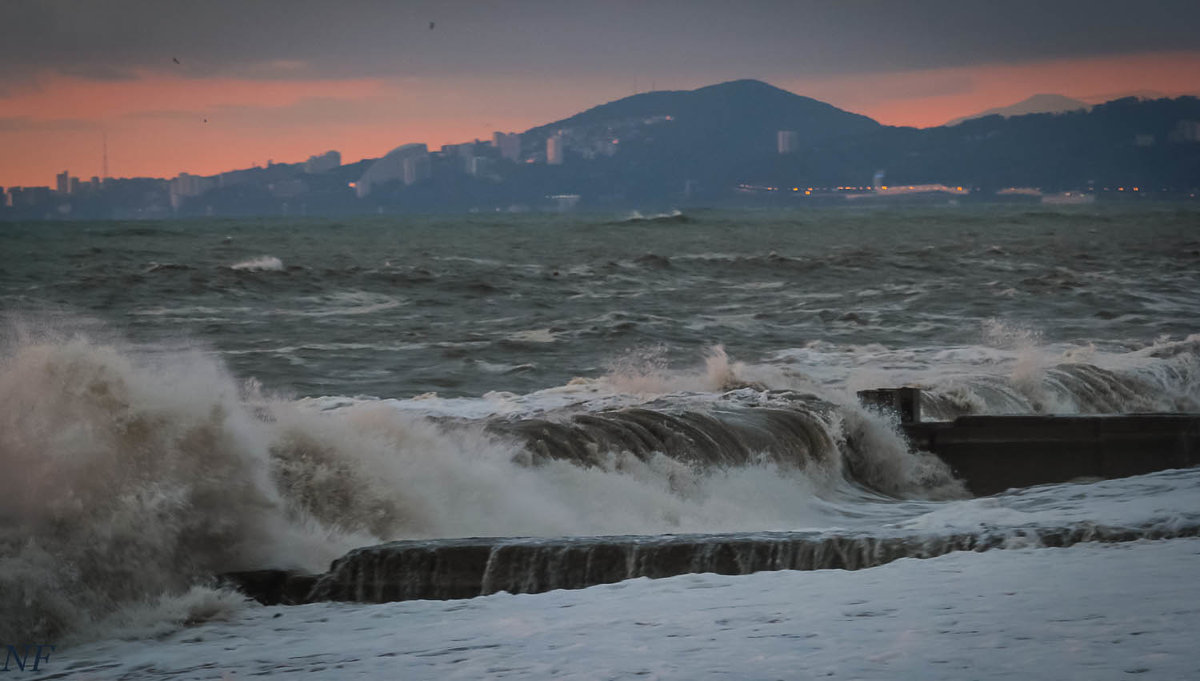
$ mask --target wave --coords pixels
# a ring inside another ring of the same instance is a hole
[[[194,619],[229,605],[220,595],[196,596],[191,590],[220,573],[269,567],[316,570],[353,547],[394,539],[435,537],[608,534],[793,529],[844,521],[835,499],[869,497],[838,473],[840,451],[864,428],[893,447],[872,457],[910,457],[888,422],[857,411],[858,421],[809,413],[796,417],[765,411],[732,424],[676,414],[615,413],[602,418],[652,430],[661,422],[728,439],[759,429],[764,455],[708,462],[691,456],[666,432],[660,445],[616,446],[589,456],[586,466],[567,457],[537,457],[527,437],[477,422],[440,423],[378,403],[358,402],[323,412],[307,403],[266,395],[252,382],[239,382],[209,354],[197,350],[137,349],[94,333],[10,330],[0,356],[0,524],[0,640],[56,640],[100,630],[123,612],[187,612]],[[772,457],[772,420],[808,434],[812,456]]]
[[[1178,341],[1162,340],[1148,347],[1125,353],[1104,353],[1091,348],[1058,354],[1030,345],[1020,348],[1005,364],[1010,370],[1005,374],[969,374],[943,377],[927,383],[921,407],[933,419],[948,419],[970,414],[1108,414],[1148,412],[1200,412],[1200,334]]]
[[[633,211],[626,217],[610,224],[643,224],[647,223],[658,224],[689,224],[695,221],[693,218],[676,209],[668,212],[656,213],[645,215],[638,211]]]
[[[281,271],[285,268],[283,263],[278,257],[267,255],[258,257],[239,262],[229,266],[231,270],[240,271],[258,272],[271,271]]]
[[[528,395],[489,394],[480,400],[289,399],[264,393],[253,381],[239,381],[207,351],[128,345],[93,325],[73,323],[61,330],[11,326],[0,343],[0,535],[0,640],[55,640],[100,630],[115,621],[142,621],[159,613],[194,621],[226,612],[231,598],[202,588],[215,574],[263,568],[318,570],[351,548],[390,540],[487,536],[551,536],[779,531],[870,526],[893,521],[896,507],[962,496],[962,489],[938,458],[909,449],[891,418],[860,408],[849,390],[857,380],[879,387],[886,375],[872,374],[831,386],[793,367],[735,363],[715,347],[700,371],[670,371],[653,351],[615,362],[607,375]],[[1180,341],[1164,341],[1127,353],[1083,353],[1068,360],[1036,348],[993,352],[1008,373],[974,371],[931,376],[924,406],[936,419],[969,413],[1072,410],[1083,413],[1198,408],[1200,335]]]

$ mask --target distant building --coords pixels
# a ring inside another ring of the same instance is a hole
[[[357,198],[364,198],[370,194],[374,186],[395,180],[401,180],[407,185],[429,176],[430,164],[428,148],[423,142],[403,145],[394,149],[370,166],[355,184]]]
[[[1169,141],[1179,143],[1200,141],[1200,121],[1190,120],[1180,120],[1169,135]]]
[[[481,156],[474,156],[467,159],[466,172],[473,177],[479,177],[486,174],[491,166],[491,159]]]
[[[311,156],[307,159],[304,165],[304,172],[307,174],[315,174],[329,171],[341,166],[341,153],[333,149],[322,154]]]
[[[51,188],[42,186],[44,187],[10,187],[5,195],[5,206],[16,208],[35,206],[47,202],[51,199],[52,193]]]
[[[304,181],[292,178],[294,179],[286,179],[271,183],[266,186],[271,196],[277,198],[294,198],[303,195],[308,191],[308,187]]]
[[[562,133],[557,133],[548,138],[546,142],[546,156],[547,164],[552,165],[559,165],[563,164],[564,158],[564,143]]]
[[[449,144],[441,146],[441,152],[444,158],[451,163],[461,172],[471,173],[472,159],[485,154],[486,144],[476,140],[475,141],[456,144]]]
[[[213,188],[216,183],[211,179],[186,173],[180,173],[177,177],[169,181],[168,186],[169,201],[172,209],[178,210],[182,205],[185,199],[199,196]]]
[[[80,180],[78,177],[70,176],[68,184],[68,193],[72,195],[79,194],[80,190]]]
[[[781,130],[777,132],[777,148],[778,154],[783,155],[796,153],[799,149],[799,137],[797,131],[787,130]]]
[[[64,171],[56,175],[56,191],[61,194],[69,194],[69,172],[65,170]]]
[[[495,132],[493,135],[493,144],[499,151],[501,157],[519,163],[521,152],[520,136],[515,133],[509,133]]]
[[[428,154],[407,156],[403,161],[403,176],[404,184],[407,186],[428,178],[431,176],[431,162]]]
[[[25,205],[35,206],[41,204],[51,201],[52,193],[49,187],[27,187],[22,191]]]

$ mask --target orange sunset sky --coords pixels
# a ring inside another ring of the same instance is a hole
[[[653,89],[689,89],[737,78],[756,78],[889,124],[925,127],[1048,92],[1096,103],[1121,96],[1174,96],[1200,93],[1200,3],[1167,1],[1136,8],[1118,2],[966,3],[643,2],[639,3],[273,2],[34,2],[0,1],[0,129],[0,186],[50,185],[61,170],[85,178],[100,174],[105,136],[111,177],[170,176],[182,171],[207,174],[259,164],[302,161],[310,155],[337,148],[346,162],[379,155],[405,142],[427,142],[431,147],[533,127],[636,92]]]

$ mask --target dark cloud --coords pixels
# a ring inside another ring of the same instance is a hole
[[[73,76],[89,80],[104,81],[126,81],[138,79],[136,72],[129,68],[121,68],[102,63],[85,63],[68,64],[58,67],[58,71],[64,75]]]
[[[171,70],[185,76],[233,75],[262,78],[374,76],[557,76],[605,74],[620,77],[769,77],[776,74],[817,75],[1028,61],[1049,58],[1200,49],[1200,1],[1174,0],[1134,3],[1105,0],[980,1],[732,2],[714,0],[575,2],[520,0],[508,2],[260,0],[253,1],[0,0],[0,69],[49,68],[97,78],[126,76],[133,69]]]

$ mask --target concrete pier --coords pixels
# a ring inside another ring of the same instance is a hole
[[[882,534],[770,533],[639,537],[487,538],[404,541],[357,549],[340,558],[321,576],[270,570],[226,574],[222,579],[264,603],[301,603],[326,600],[381,602],[402,600],[470,598],[499,592],[528,593],[585,587],[639,577],[659,578],[688,573],[746,574],[766,570],[863,569],[906,557],[925,558],[963,550],[982,551],[1010,545],[1014,540],[1044,546],[1066,546],[1085,541],[1115,542],[1200,535],[1199,524],[1170,522],[1141,527],[1107,527],[1086,523],[1057,527],[1025,527],[941,536]],[[949,422],[921,422],[919,389],[907,388],[868,391],[859,397],[872,408],[897,411],[901,427],[914,447],[941,457],[974,495],[989,495],[1011,488],[1086,479],[1116,478],[1200,464],[1200,414],[964,416]],[[691,419],[689,433],[723,433],[714,422],[698,421],[708,429],[702,431]],[[571,430],[553,431],[568,445]],[[649,438],[647,447],[659,447],[660,440]],[[652,426],[665,421],[643,418]],[[803,435],[807,430],[793,428],[790,432]],[[539,422],[528,427],[548,428]]]
[[[920,422],[919,396],[913,388],[895,389],[895,398],[887,396],[892,390],[863,391],[864,404],[907,407],[908,411],[900,411],[902,429],[915,447],[933,453],[946,462],[974,495],[991,495],[1011,488],[1086,479],[1118,478],[1174,468],[1185,468],[1200,464],[1200,414],[1039,415],[964,416],[950,422]]]
[[[301,575],[280,571],[225,574],[223,581],[265,604],[296,604],[321,601],[387,602],[421,599],[462,599],[497,593],[538,593],[558,589],[577,589],[640,577],[661,578],[690,573],[744,574],[775,570],[865,569],[903,558],[929,558],[957,551],[988,551],[1017,543],[1059,547],[1085,542],[1116,542],[1198,536],[1200,525],[1169,523],[1138,527],[1110,527],[1082,523],[1058,527],[1029,527],[944,535],[777,533],[711,535],[530,538],[481,538],[401,541],[354,550],[334,562],[324,575]]]

